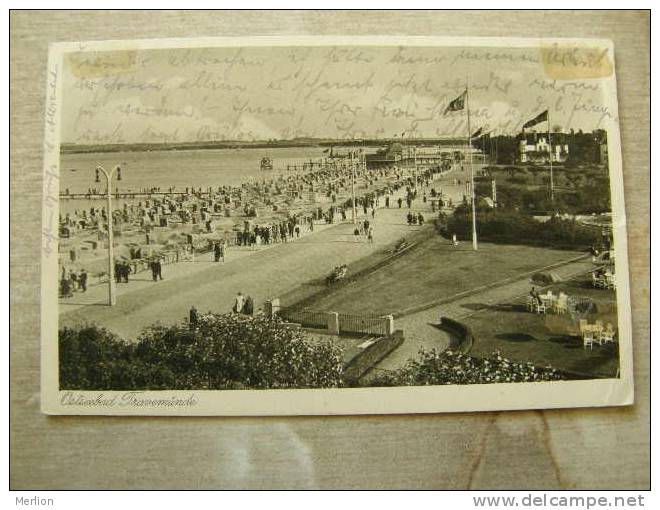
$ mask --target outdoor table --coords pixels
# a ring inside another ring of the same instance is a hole
[[[557,296],[553,295],[539,295],[539,297],[544,305],[547,307],[551,307],[553,304],[558,298]]]

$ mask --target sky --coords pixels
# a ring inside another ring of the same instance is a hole
[[[65,57],[63,88],[62,142],[77,144],[289,139],[306,137],[347,139],[376,138],[425,138],[466,136],[468,130],[466,110],[444,113],[448,103],[469,87],[470,130],[504,134],[518,134],[523,123],[548,108],[553,129],[590,131],[617,123],[616,112],[607,107],[605,78],[585,78],[578,80],[557,79],[549,72],[538,49],[500,48],[345,46],[289,47],[267,47],[171,49],[67,53]],[[546,131],[547,123],[536,127]]]

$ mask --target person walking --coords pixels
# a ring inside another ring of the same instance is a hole
[[[247,296],[244,303],[243,309],[243,313],[247,315],[252,316],[254,312],[254,302],[251,296],[247,294]]]
[[[156,273],[157,277],[161,280],[163,280],[162,271],[162,258],[158,258],[156,261]]]
[[[218,242],[214,243],[214,260],[216,263],[219,262],[221,254],[220,251],[220,246]]]
[[[402,208],[402,205],[403,201],[401,197],[399,197],[397,201],[399,209],[400,208]]]
[[[370,227],[368,233],[368,242],[371,244],[373,244],[373,237],[374,231],[373,227]]]
[[[245,305],[245,299],[241,292],[238,292],[238,293],[235,298],[235,302],[233,308],[233,312],[238,314],[243,313],[244,303]]]
[[[80,288],[83,292],[86,292],[87,288],[87,283],[88,275],[85,269],[83,267],[80,272],[78,280]]]
[[[128,283],[129,279],[129,275],[132,271],[130,266],[127,261],[123,261],[121,265],[122,269],[122,275],[124,282],[124,283]]]
[[[157,281],[157,274],[156,261],[152,259],[149,264],[152,275],[152,279],[154,282]]]
[[[198,312],[195,306],[193,305],[190,310],[189,313],[189,328],[192,332],[192,330],[197,329],[196,328],[198,324]]]
[[[122,278],[122,267],[121,263],[117,261],[114,265],[114,271],[115,281],[116,283],[120,283]]]
[[[225,257],[227,249],[227,244],[226,240],[223,239],[219,246],[219,257],[223,260],[221,261],[225,262]]]

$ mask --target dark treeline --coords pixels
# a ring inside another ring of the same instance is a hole
[[[607,141],[606,131],[600,130],[586,133],[581,130],[577,131],[572,130],[568,133],[552,133],[552,143],[568,144],[568,157],[564,165],[571,166],[590,164],[604,164],[602,151],[600,146]],[[494,164],[513,165],[520,162],[520,142],[523,138],[522,134],[513,136],[509,135],[490,136],[485,134],[472,142],[473,146],[488,155]],[[537,133],[542,137],[546,133]]]

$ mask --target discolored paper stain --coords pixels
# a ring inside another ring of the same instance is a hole
[[[75,53],[66,55],[66,61],[71,72],[76,78],[101,78],[120,74],[124,74],[131,71],[135,68],[137,60],[137,52],[133,50],[128,51],[95,52],[89,53]]]
[[[568,80],[602,78],[612,76],[614,72],[614,66],[609,54],[610,48],[604,48],[569,46],[562,46],[557,43],[550,46],[542,46],[540,50],[541,60],[545,74],[549,79]]]

